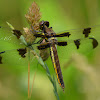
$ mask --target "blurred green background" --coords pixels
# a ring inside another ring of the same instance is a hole
[[[72,56],[73,60],[73,64],[69,65],[69,67],[64,69],[63,65],[64,66],[67,66],[67,62],[68,60],[67,59],[65,64],[62,60],[61,62],[62,68],[62,72],[65,84],[65,89],[64,93],[57,82],[57,85],[58,93],[60,100],[99,100],[100,98],[100,76],[99,78],[100,72],[100,60],[99,62],[100,56],[100,45],[97,48],[86,55],[76,55]],[[100,25],[100,1],[98,0],[34,0],[40,6],[40,10],[42,14],[42,16],[41,20],[46,20],[50,22],[50,26],[52,26],[56,33],[57,32],[61,32],[65,30],[73,29],[78,28],[82,28],[95,25]],[[4,57],[7,59],[3,60],[9,64],[1,65],[0,66],[0,100],[27,100],[27,92],[28,64],[23,60],[19,60],[18,56],[8,53],[9,54]],[[7,28],[6,21],[10,23],[17,29],[22,30],[23,28],[28,26],[28,24],[25,18],[25,15],[33,2],[33,0],[4,0],[0,0],[0,26],[6,26]],[[38,63],[36,59],[33,59],[33,62],[31,66],[31,75],[30,77],[32,82],[33,78],[35,71],[37,72],[36,75],[34,85],[33,87],[32,100],[56,100],[56,98],[53,92],[53,87],[47,76],[45,71],[44,70]],[[13,49],[19,47],[14,43],[13,42],[16,42],[13,38],[12,45],[0,39],[0,51]],[[49,59],[50,63],[46,62],[50,70],[51,74],[56,76],[50,58]],[[93,35],[99,42],[100,43],[100,33],[98,32],[93,34]],[[9,36],[9,34],[5,33],[7,34],[3,34],[3,36]],[[2,38],[2,36],[0,32],[0,38]],[[60,55],[64,54],[63,52],[62,54],[58,54]]]

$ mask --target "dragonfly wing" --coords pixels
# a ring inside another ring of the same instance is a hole
[[[13,43],[17,44],[21,44],[21,41],[19,39],[22,34],[23,33],[19,30],[14,30],[16,29],[13,30],[9,28],[5,27],[7,28],[1,27],[0,30],[0,39],[1,43],[2,41],[11,43],[15,44]]]
[[[30,55],[29,54],[29,53],[28,53],[26,48],[20,48],[20,49],[5,51],[6,52],[3,51],[0,55],[0,64],[8,65],[9,63],[9,65],[20,66],[28,66],[28,62],[32,63],[31,64],[31,65],[35,65],[37,61],[33,53],[32,52],[31,50],[30,53]],[[30,60],[29,57],[29,55],[30,56]]]
[[[16,66],[20,65],[24,65],[24,66],[26,65],[27,67],[29,58],[28,56],[28,52],[26,52],[25,47],[26,47],[19,39],[22,34],[22,32],[18,30],[13,30],[10,28],[5,27],[7,28],[2,27],[4,28],[1,27],[0,30],[0,53],[1,51],[0,56],[0,63],[5,64],[18,65]],[[34,60],[33,60],[34,58],[33,54],[31,54],[30,57],[31,57],[31,61],[29,62],[33,62],[32,61],[34,62]]]
[[[96,26],[92,26],[87,28],[81,28],[75,29],[67,30],[63,32],[61,32],[61,34],[64,33],[69,33],[70,34],[68,38],[67,39],[67,40],[72,39],[70,40],[81,39],[88,37],[92,37],[91,38],[93,37],[94,39],[94,35],[97,40],[99,39],[100,35],[99,37],[100,29],[100,25],[94,25]],[[64,38],[66,39],[66,37],[64,37],[61,38],[60,36],[59,40],[64,40]],[[60,34],[59,32],[58,34]],[[97,39],[97,38],[98,38],[98,39]]]
[[[98,47],[98,46],[100,42],[99,39],[100,41],[100,34],[99,36],[100,30],[100,26],[94,26],[90,28],[89,28],[74,30],[72,30],[68,33],[71,34],[69,37],[58,37],[58,41],[61,41],[58,43],[61,43],[61,45],[58,45],[57,48],[59,58],[61,63],[63,63],[63,64],[69,60],[72,54],[74,54],[76,52],[81,53],[86,55],[87,54],[92,50],[97,47]],[[63,46],[64,43],[67,43],[67,45]]]
[[[47,42],[43,43],[40,45],[36,47],[40,50],[48,48],[52,45],[51,44],[50,42]]]

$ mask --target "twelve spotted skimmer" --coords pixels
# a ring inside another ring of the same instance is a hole
[[[82,38],[74,39],[73,41],[69,41],[69,42],[66,40],[59,41],[55,38],[63,38],[65,37],[70,38],[71,35],[74,35],[69,32],[65,32],[56,34],[53,30],[52,27],[49,27],[49,22],[47,21],[42,21],[39,23],[40,31],[37,31],[32,28],[32,31],[30,30],[32,34],[35,38],[35,39],[40,38],[38,42],[26,43],[28,44],[24,46],[26,46],[25,48],[17,49],[18,53],[19,51],[19,56],[20,54],[22,58],[23,58],[27,57],[25,55],[27,52],[26,48],[29,48],[33,46],[31,45],[40,44],[37,47],[37,49],[41,51],[46,49],[49,48],[50,48],[50,54],[52,61],[55,71],[55,72],[57,76],[58,82],[62,89],[64,90],[64,88],[65,88],[62,74],[59,60],[57,52],[57,48],[56,45],[61,46],[65,46],[65,48],[68,44],[69,46],[69,43],[74,43],[74,44],[76,47],[76,49],[80,49],[81,41],[84,41],[84,39],[87,39],[91,41],[92,47],[93,49],[97,47],[98,46],[98,42],[95,38],[91,37],[89,37],[89,35],[91,32],[91,28],[89,27],[90,28],[80,29],[83,30],[82,34],[80,34],[84,36],[84,38]],[[18,38],[16,39],[20,39],[20,38],[22,35],[21,31],[13,29],[12,28],[13,34]],[[3,57],[2,59],[2,54],[6,53],[6,51],[2,51],[1,53],[0,51],[0,64],[4,63],[2,61]],[[41,54],[39,55],[46,55],[43,53]],[[48,58],[47,56],[45,60]]]

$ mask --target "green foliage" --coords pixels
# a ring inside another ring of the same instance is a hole
[[[81,63],[79,68],[74,65],[75,63],[72,65],[68,67],[67,64],[68,59],[63,59],[68,56],[71,56],[72,53],[69,49],[69,52],[66,51],[68,49],[59,49],[58,47],[58,51],[64,51],[57,54],[64,57],[60,58],[61,67],[65,85],[65,93],[62,92],[62,90],[59,85],[57,87],[56,84],[57,84],[56,79],[52,79],[53,73],[56,77],[53,67],[52,63],[50,59],[48,59],[45,64],[39,56],[38,60],[39,62],[43,67],[44,68],[38,67],[38,72],[39,72],[37,76],[41,77],[42,75],[42,78],[35,77],[39,79],[39,81],[35,83],[34,84],[34,85],[32,97],[31,99],[38,100],[56,100],[56,99],[54,95],[55,92],[55,94],[58,99],[58,94],[60,100],[95,100],[100,97],[99,96],[98,87],[96,87],[97,91],[94,87],[99,85],[97,85],[99,78],[96,76],[100,76],[98,73],[100,72],[99,68],[96,66],[100,66],[100,60],[99,62],[100,54],[100,45],[99,45],[94,51],[87,55],[88,60],[91,65],[93,65],[88,68],[86,66],[83,72],[83,70],[80,71],[81,66],[85,64],[86,62],[84,61]],[[100,26],[100,2],[99,0],[93,1],[95,0],[88,1],[90,0],[38,0],[34,0],[40,6],[40,10],[42,14],[42,16],[41,20],[47,20],[50,22],[50,26],[52,26],[55,32],[62,32],[66,30],[78,28],[83,28],[89,26],[97,25],[99,24]],[[16,65],[19,63],[18,58],[19,60],[19,56],[15,56],[8,54],[9,55],[5,55],[6,61],[10,64],[8,65],[0,65],[0,100],[26,100],[27,96],[27,72],[28,62],[22,59],[22,63],[21,61],[20,64],[24,63],[24,65]],[[27,27],[29,25],[28,24],[25,18],[25,15],[28,9],[31,5],[33,1],[33,0],[0,0],[0,26],[2,26],[7,27],[6,22],[12,23],[10,24],[13,25],[15,29],[18,29],[23,30],[23,27]],[[20,45],[16,45],[15,40],[15,38],[12,39],[12,43],[9,39],[9,42],[3,42],[2,36],[3,37],[9,36],[12,34],[6,30],[1,32],[0,33],[0,51],[14,49],[22,46]],[[34,71],[37,67],[37,61],[34,57],[33,59],[33,63],[31,63],[31,73],[34,73]],[[97,33],[96,34],[94,30],[93,35],[97,40],[98,38],[99,44],[100,44],[100,36],[99,32]],[[91,71],[94,73],[91,73],[89,77],[87,78],[86,70],[90,70],[90,72],[92,68],[96,69]],[[50,86],[50,80],[53,85],[54,88],[54,94],[52,91],[52,86],[51,84]],[[48,78],[44,79],[43,77],[47,77],[48,76],[49,77],[49,81],[48,83]],[[43,81],[43,85],[42,83],[37,83],[40,81],[41,82],[42,79]],[[72,44],[71,49],[73,49],[74,48]],[[64,69],[63,66],[69,68]],[[11,46],[9,43],[10,41],[12,44]],[[13,64],[9,63],[10,60]],[[19,44],[18,40],[16,44]],[[98,69],[98,72],[94,71]],[[81,59],[79,58],[75,57],[77,58],[75,59]],[[94,77],[95,75],[95,81],[94,79],[93,81]],[[94,81],[96,85],[93,84]],[[47,76],[45,73],[46,70]],[[22,37],[22,41],[24,40]],[[48,88],[46,87],[48,84]],[[92,79],[92,81],[89,80]]]

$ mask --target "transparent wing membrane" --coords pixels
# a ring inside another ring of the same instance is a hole
[[[6,41],[10,43],[17,44],[21,44],[21,42],[17,37],[15,34],[16,34],[16,30],[13,31],[11,28],[7,27],[1,27],[0,30],[0,41],[5,41],[6,43]],[[18,30],[17,29],[17,31],[18,31]],[[21,32],[21,31],[20,30],[20,32]]]
[[[87,28],[71,29],[71,30],[66,30],[65,32],[69,32],[69,34],[72,34],[69,36],[69,38],[66,38],[66,37],[60,37],[60,38],[58,38],[58,40],[66,40],[66,39],[68,40],[71,39],[71,40],[75,40],[75,39],[82,39],[85,38],[85,34],[83,34],[85,29],[88,29],[88,31],[86,31],[87,34],[89,32],[88,37],[95,37],[95,39],[97,39],[98,40],[98,37],[100,32],[100,25],[95,25],[95,26],[92,26]],[[64,33],[64,32],[61,32],[61,33]],[[58,34],[60,34],[59,32]],[[90,32],[89,31],[90,31]]]
[[[29,62],[28,55],[27,49],[25,52],[25,48],[21,48],[19,49],[14,49],[0,52],[0,57],[2,58],[1,63],[6,65],[7,64],[17,66],[28,66],[28,60]],[[30,56],[30,64],[33,65],[37,62],[34,55],[33,54],[31,50],[30,53],[31,51]],[[23,49],[24,49],[24,50],[23,51]]]
[[[93,49],[92,41],[94,40],[88,39],[84,39],[80,41],[80,45],[78,50],[74,42],[72,41],[68,41],[68,45],[66,46],[57,46],[57,50],[60,62],[61,62],[61,66],[64,66],[64,63],[68,62],[72,55],[77,52],[77,53],[81,53],[85,55],[89,54]]]

